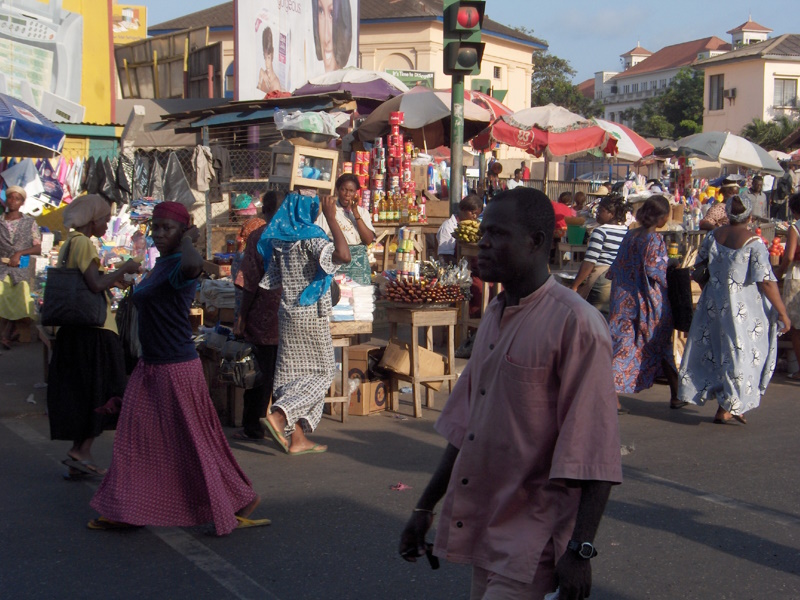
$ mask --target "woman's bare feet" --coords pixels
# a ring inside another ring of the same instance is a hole
[[[307,437],[300,426],[298,425],[293,433],[289,452],[290,454],[311,453],[322,453],[327,451],[327,446],[315,443]]]

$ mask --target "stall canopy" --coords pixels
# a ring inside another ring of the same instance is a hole
[[[323,74],[310,80],[304,85],[294,91],[292,95],[297,96],[344,91],[350,92],[354,98],[365,98],[384,101],[409,90],[405,84],[395,77],[385,72],[366,70],[354,67],[348,67]]]
[[[20,100],[0,93],[0,151],[3,156],[10,156],[40,158],[50,158],[60,154],[65,140],[65,133],[54,124],[36,110]]]
[[[668,147],[659,149],[658,155],[695,156],[712,160],[725,164],[743,167],[776,175],[780,175],[784,172],[777,161],[766,150],[746,139],[727,132],[705,132],[685,137],[675,142]]]

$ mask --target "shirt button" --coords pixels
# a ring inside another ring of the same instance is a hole
[[[456,524],[457,528],[461,528],[463,527],[463,523],[460,521],[459,520]]]
[[[485,395],[486,391],[485,393],[485,389],[481,389],[480,392],[481,395]]]
[[[473,441],[475,437],[475,435],[471,433],[470,435],[469,433],[468,439],[471,441]]]
[[[489,347],[490,350],[492,350],[496,347],[495,346],[494,344],[490,344]]]
[[[461,481],[461,482],[463,485],[467,485],[469,481],[467,478],[463,478]]]

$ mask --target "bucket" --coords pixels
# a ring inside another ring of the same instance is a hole
[[[572,225],[567,225],[567,240],[570,245],[581,245],[583,244],[586,232],[586,228],[582,226]]]

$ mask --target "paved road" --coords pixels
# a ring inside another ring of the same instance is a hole
[[[96,483],[62,481],[60,462],[70,444],[50,441],[47,420],[43,414],[45,390],[33,387],[41,378],[41,346],[20,346],[0,358],[0,598],[153,598],[311,600],[376,598],[426,600],[465,598],[469,589],[469,568],[445,563],[434,573],[425,562],[409,565],[396,556],[397,537],[409,512],[435,466],[444,444],[431,428],[438,411],[426,411],[424,420],[400,419],[388,414],[352,418],[346,425],[325,417],[316,439],[331,446],[326,455],[287,457],[269,443],[248,444],[232,441],[233,451],[264,500],[256,515],[273,519],[271,527],[234,532],[224,539],[209,535],[206,528],[149,528],[132,532],[94,532],[84,526],[95,515],[88,505]],[[800,598],[800,467],[800,396],[798,387],[778,376],[760,408],[748,415],[749,425],[713,425],[714,407],[669,411],[666,388],[660,386],[624,401],[633,414],[621,417],[626,483],[614,489],[597,541],[601,553],[594,561],[594,599],[629,600]],[[95,452],[102,465],[110,461],[113,433],[100,437]],[[389,489],[398,482],[413,487],[408,492]],[[25,402],[32,392],[36,405]]]

